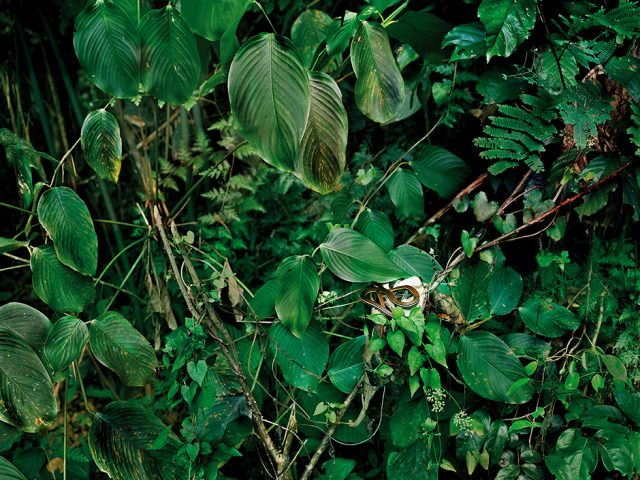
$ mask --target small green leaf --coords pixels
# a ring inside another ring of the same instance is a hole
[[[120,134],[120,128],[117,119],[111,114],[103,109],[90,112],[85,119],[81,131],[81,141],[83,150],[88,164],[96,173],[100,177],[117,183],[121,167],[122,147],[122,142]]]
[[[402,354],[405,344],[405,337],[403,331],[399,329],[393,331],[387,331],[387,342],[392,350],[402,359]]]
[[[489,201],[485,192],[481,191],[482,192],[478,192],[471,203],[477,222],[484,222],[488,220],[496,214],[499,208],[498,202],[494,201]]]
[[[208,370],[207,364],[205,360],[200,360],[196,363],[193,361],[189,361],[187,364],[187,372],[192,380],[198,384],[201,388],[203,385],[203,383]]]
[[[616,379],[623,382],[627,382],[627,371],[624,363],[621,359],[616,356],[612,355],[603,355],[599,358],[601,358],[605,366],[611,375]]]
[[[396,207],[398,215],[402,217],[412,218],[421,217],[424,212],[424,196],[421,184],[415,173],[407,169],[399,168],[393,174],[387,182],[387,186],[391,200]]]
[[[36,309],[24,304],[15,302],[11,302],[0,307],[0,327],[8,329],[25,340],[35,352],[39,350],[45,345],[52,324],[46,316]]]
[[[464,184],[471,171],[464,161],[457,156],[442,147],[429,145],[423,147],[416,152],[413,160],[409,163],[415,171],[420,182],[426,187],[434,191],[442,198],[448,198],[454,195]]]
[[[394,118],[399,112],[402,106],[404,98],[404,82],[392,53],[387,34],[381,24],[366,22],[361,22],[355,33],[351,48],[351,63],[356,76],[355,95],[356,104],[362,113],[371,119],[379,123],[384,123]]]
[[[154,374],[157,364],[155,353],[147,339],[139,332],[121,315],[116,312],[107,311],[89,323],[91,349],[97,360],[110,369],[116,372],[124,384],[130,386],[144,386]]]
[[[367,208],[360,215],[354,228],[372,241],[387,253],[393,248],[394,242],[394,236],[393,227],[387,215],[378,211],[373,211]]]
[[[46,191],[41,197],[37,207],[38,219],[53,241],[57,257],[63,264],[84,275],[95,275],[97,269],[98,247],[98,241],[92,218],[85,204],[75,192],[67,187],[55,187]]]
[[[500,270],[492,275],[488,288],[488,292],[491,315],[506,315],[516,308],[522,295],[523,287],[522,277],[512,268],[508,267]]]
[[[535,24],[537,13],[537,0],[482,0],[478,10],[478,16],[485,26],[486,30],[487,62],[494,56],[510,56],[519,45],[528,38]]]
[[[80,274],[62,264],[58,259],[53,247],[48,245],[33,249],[31,257],[31,268],[33,275],[33,287],[37,295],[48,305],[55,310],[60,312],[77,313],[83,311],[86,306],[93,301],[95,294],[95,288],[90,278]]]
[[[338,346],[331,355],[328,365],[328,376],[335,387],[343,393],[350,393],[364,373],[364,361],[363,357],[366,337],[362,335],[345,342]]]
[[[141,59],[142,70],[141,75],[141,81],[145,91],[161,101],[177,105],[185,103],[191,96],[197,86],[201,67],[199,54],[195,39],[188,25],[178,11],[169,4],[164,9],[152,10],[141,19],[139,29],[142,48]]]
[[[566,308],[558,304],[543,299],[533,298],[524,303],[519,309],[519,313],[521,318],[527,327],[533,332],[549,338],[557,338],[579,327],[581,323],[579,318]]]
[[[28,242],[16,240],[15,239],[0,237],[0,254],[7,253],[20,248],[27,246]]]
[[[44,349],[44,353],[54,372],[59,372],[65,369],[74,361],[78,359],[89,338],[89,334],[88,329],[84,322],[77,318],[72,316],[66,316],[56,321],[50,332]]]
[[[408,354],[407,361],[407,365],[409,366],[410,374],[412,376],[419,371],[419,370],[423,365],[426,359],[426,357],[422,354],[420,352],[416,346],[412,346]]]
[[[320,279],[315,264],[308,256],[293,256],[285,259],[280,265],[276,274],[279,286],[275,301],[275,309],[282,323],[298,338],[302,338],[311,320],[313,309],[320,287]]]
[[[349,282],[376,282],[383,283],[407,276],[406,272],[391,261],[387,254],[373,242],[361,234],[353,230],[344,228],[335,228],[320,246],[322,256],[329,269],[338,277]]]

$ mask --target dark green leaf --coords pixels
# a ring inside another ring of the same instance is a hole
[[[19,441],[23,434],[22,431],[13,426],[1,421],[0,422],[0,453],[5,452],[11,449],[14,444]]]
[[[389,256],[394,263],[407,272],[419,277],[424,282],[428,282],[432,281],[436,271],[441,271],[442,267],[438,263],[432,256],[421,250],[411,245],[402,245],[389,253]]]
[[[147,409],[124,401],[119,401],[111,403],[95,416],[88,436],[90,452],[99,469],[114,479],[123,480],[174,480],[183,476],[185,466],[175,457],[181,445],[175,434],[170,433],[167,442],[161,449],[152,449],[153,444],[158,436],[164,431],[165,425]]]
[[[579,327],[581,323],[579,319],[570,311],[566,308],[558,304],[542,299],[534,298],[529,300],[518,309],[521,318],[527,327],[533,332],[549,338],[556,338]]]
[[[371,210],[367,208],[360,215],[354,228],[372,241],[386,252],[388,252],[393,248],[394,242],[394,234],[392,225],[387,215],[381,212]]]
[[[364,372],[364,361],[363,357],[366,337],[363,335],[347,341],[343,343],[334,350],[329,360],[328,367],[328,375],[334,386],[344,393],[350,393],[357,383]]]
[[[408,275],[405,271],[392,262],[385,252],[373,242],[361,234],[353,230],[344,228],[337,228],[332,231],[320,246],[321,254],[329,269],[338,277],[349,282],[374,282],[383,283],[397,279]]]
[[[41,197],[37,207],[39,221],[53,240],[56,254],[61,263],[84,275],[94,275],[97,269],[98,247],[98,241],[92,218],[85,204],[75,192],[67,187],[55,187],[46,191]]]
[[[304,61],[305,67],[311,67],[315,52],[326,37],[327,31],[332,22],[332,18],[326,13],[320,10],[310,9],[301,13],[294,22],[291,29],[291,40],[299,49]]]
[[[454,50],[449,61],[453,61],[476,58],[486,53],[485,36],[484,26],[479,22],[472,22],[474,23],[462,24],[454,27],[445,35],[442,41],[442,47],[454,46]]]
[[[279,284],[277,280],[273,279],[268,281],[261,287],[257,290],[253,298],[249,302],[250,308],[250,312],[255,315],[257,320],[261,320],[275,315],[275,303],[279,288]]]
[[[409,11],[396,21],[390,24],[386,29],[391,37],[409,45],[424,58],[430,63],[441,63],[448,55],[443,51],[442,46],[445,35],[451,28],[451,24],[430,13],[422,11]]]
[[[591,474],[594,470],[598,462],[598,451],[594,441],[590,439],[583,437],[578,429],[570,429],[564,431],[557,440],[556,446],[556,450],[550,453],[545,456],[545,463],[556,479],[563,480],[570,480],[587,478],[591,478]]]
[[[251,2],[244,0],[190,0],[181,2],[181,12],[185,20],[194,32],[203,37],[211,41],[216,41],[226,32],[230,25],[235,25],[244,14],[247,7]]]
[[[487,60],[489,60],[494,56],[510,56],[516,48],[520,44],[528,38],[535,24],[537,13],[537,0],[482,0],[478,10],[478,16],[485,26],[486,30]]]
[[[383,27],[377,23],[362,22],[356,31],[351,46],[351,63],[357,79],[355,87],[355,98],[357,106],[364,115],[379,123],[387,122],[396,116],[401,109],[404,98],[404,82],[397,65],[389,44],[389,40]]]
[[[168,4],[164,9],[150,11],[141,19],[139,29],[142,48],[142,64],[141,81],[145,91],[162,101],[178,105],[186,102],[190,98],[198,83],[200,70],[200,59],[195,39],[189,27],[178,11]]]
[[[424,212],[424,199],[422,187],[415,173],[407,169],[400,168],[393,173],[387,182],[387,186],[391,200],[396,207],[400,217],[421,217]]]
[[[387,460],[386,471],[388,480],[430,480],[437,477],[438,464],[430,461],[429,448],[425,439],[420,439],[409,446],[397,452],[391,452]],[[429,468],[430,463],[435,467]]]
[[[292,256],[282,261],[277,272],[278,289],[275,302],[275,309],[283,325],[287,327],[296,337],[302,338],[311,320],[313,309],[320,287],[320,279],[315,264],[308,256]]]
[[[44,353],[54,372],[59,372],[65,369],[74,361],[78,359],[84,347],[89,339],[89,334],[88,329],[84,322],[77,318],[72,316],[68,316],[60,319],[54,324],[49,334],[46,345],[44,349]]]
[[[53,394],[53,386],[50,378],[44,366],[36,354],[27,342],[10,330],[0,326],[0,420],[12,424],[26,432],[32,433],[39,430],[55,420],[57,413],[57,407],[56,400]]]
[[[519,404],[527,402],[533,394],[533,388],[528,384],[508,394],[512,385],[519,380],[528,377],[522,365],[512,350],[496,336],[486,331],[473,331],[461,337],[458,349],[460,354],[457,360],[457,364],[463,379],[469,388],[486,399],[513,404]]]
[[[0,307],[0,327],[8,329],[25,340],[30,345],[33,350],[38,351],[44,346],[51,327],[51,323],[47,317],[39,311],[27,305],[20,303],[12,302]]]
[[[46,245],[32,250],[31,261],[31,269],[33,273],[33,288],[38,296],[53,309],[60,312],[77,313],[83,311],[86,306],[93,301],[95,294],[95,289],[91,279],[72,270],[59,261],[53,246]]]
[[[395,408],[389,424],[389,428],[393,445],[401,448],[408,447],[416,441],[420,439],[422,430],[425,422],[430,418],[429,408],[424,397],[419,399],[401,404]]]
[[[217,399],[213,405],[202,412],[202,421],[198,423],[198,435],[200,440],[210,442],[219,442],[222,438],[229,423],[240,417],[250,415],[246,403],[246,398],[242,395],[235,395]]]
[[[447,198],[453,196],[464,184],[470,172],[470,168],[466,165],[464,161],[449,151],[441,147],[428,145],[421,148],[414,154],[414,158],[410,163],[415,171],[420,182],[426,187],[436,192],[440,197]]]
[[[119,313],[107,311],[89,323],[91,349],[97,360],[110,369],[116,372],[124,384],[130,386],[144,386],[153,377],[157,364],[155,353],[147,339],[139,332]]]
[[[82,147],[85,154],[86,161],[96,173],[101,178],[117,182],[121,168],[122,146],[122,142],[120,134],[120,128],[117,119],[111,114],[103,109],[90,112],[85,119],[81,131],[81,135]]]
[[[0,254],[7,253],[20,248],[27,246],[28,242],[16,240],[11,238],[0,237]]]
[[[0,456],[0,477],[4,480],[27,480],[27,478],[12,464],[6,459]]]
[[[137,95],[140,78],[140,42],[137,29],[132,20],[122,8],[114,3],[101,1],[97,2],[91,1],[78,17],[74,37],[74,47],[81,65],[93,83],[106,92],[120,98],[131,98]]]
[[[516,308],[522,295],[523,287],[522,277],[514,270],[510,267],[506,267],[493,274],[491,277],[488,288],[488,293],[491,315],[506,315]]]
[[[617,434],[608,434],[606,435],[601,435],[598,447],[602,461],[607,471],[617,470],[624,476],[628,478],[634,473],[634,463],[633,454],[627,439]]]
[[[478,264],[465,269],[457,281],[455,286],[452,290],[453,296],[465,320],[470,323],[480,319],[488,318],[490,311],[489,299],[487,293],[491,278],[491,267],[483,261]]]
[[[548,356],[551,350],[551,345],[548,343],[536,337],[522,333],[511,333],[500,338],[519,356],[528,356],[533,358],[544,359]]]
[[[616,389],[614,392],[616,402],[619,408],[640,427],[640,393],[636,392],[632,393],[621,389]]]
[[[286,171],[293,170],[309,115],[310,95],[309,79],[301,57],[296,48],[288,39],[270,34],[260,34],[249,39],[237,52],[231,65],[228,78],[228,88],[232,112],[242,134],[263,159],[273,165]]]

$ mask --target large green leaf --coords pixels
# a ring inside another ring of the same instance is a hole
[[[42,195],[37,208],[39,221],[53,241],[57,257],[63,264],[84,275],[94,275],[97,269],[98,247],[98,240],[91,216],[85,204],[75,192],[67,187],[55,187],[48,190]]]
[[[476,320],[487,318],[490,313],[490,307],[487,292],[490,283],[491,275],[491,270],[488,264],[482,262],[477,265],[465,269],[457,281],[455,286],[452,290],[453,296],[465,320],[470,323]]]
[[[514,404],[526,403],[532,397],[533,389],[528,383],[510,392],[512,386],[516,381],[527,378],[526,371],[515,354],[504,342],[494,335],[485,331],[473,331],[461,337],[458,349],[459,353],[457,364],[463,379],[469,388],[479,395],[490,400]]]
[[[350,393],[364,372],[364,361],[363,357],[366,340],[366,336],[362,335],[343,343],[334,350],[329,360],[328,367],[328,375],[334,386],[344,393]]]
[[[162,101],[177,105],[184,103],[190,98],[198,83],[201,65],[195,38],[188,25],[177,10],[168,4],[164,9],[150,11],[141,19],[139,28],[142,51],[141,66],[142,64],[141,80],[145,91]]]
[[[74,37],[74,47],[81,65],[93,83],[106,92],[120,98],[130,98],[137,95],[140,78],[139,70],[140,66],[140,42],[137,29],[132,20],[121,7],[111,2],[99,1],[91,1],[77,19]]]
[[[533,298],[524,303],[519,309],[519,313],[521,318],[527,327],[533,332],[549,338],[557,338],[579,327],[581,322],[570,310],[558,304],[543,299]]]
[[[53,391],[52,382],[44,366],[34,351],[26,341],[7,328],[0,327],[0,420],[11,424],[27,432],[35,432],[53,421],[57,415],[57,406]]]
[[[291,256],[282,261],[277,271],[278,289],[275,301],[275,310],[282,323],[298,338],[302,338],[311,320],[313,309],[320,287],[320,279],[315,264],[308,256]]]
[[[12,464],[6,459],[0,456],[0,477],[4,480],[27,480],[27,478]]]
[[[598,462],[598,451],[596,442],[592,439],[583,437],[579,430],[575,429],[567,429],[559,437],[556,443],[556,450],[546,455],[544,459],[546,465],[557,480],[589,479]]]
[[[254,314],[257,320],[262,320],[268,317],[275,315],[275,301],[278,291],[278,284],[277,280],[273,279],[269,280],[256,291],[254,297],[249,302],[250,310],[249,308],[250,313]]]
[[[401,404],[396,407],[390,420],[389,427],[392,442],[394,446],[402,448],[407,447],[413,443],[421,437],[425,421],[430,418],[429,407],[425,398],[419,398],[419,399]]]
[[[442,267],[439,264],[432,256],[421,250],[411,245],[402,245],[389,253],[389,256],[394,263],[410,274],[417,276],[424,282],[428,282],[432,281],[436,271],[441,271]]]
[[[357,106],[364,115],[379,123],[387,122],[398,114],[402,106],[405,92],[403,80],[390,47],[389,40],[386,32],[380,24],[367,22],[362,22],[355,32],[351,47],[351,63],[357,79],[355,87],[355,98]]]
[[[491,312],[492,315],[506,315],[516,308],[522,295],[523,287],[522,277],[517,272],[511,268],[507,267],[493,274],[489,283],[488,293]]]
[[[59,372],[65,369],[74,361],[79,357],[84,347],[89,339],[89,334],[88,329],[84,322],[77,318],[72,316],[66,316],[56,321],[50,332],[44,349],[44,353],[54,372]]]
[[[104,109],[91,111],[84,120],[81,131],[81,141],[86,160],[89,165],[96,173],[100,177],[117,183],[121,167],[122,143],[119,125],[117,119],[111,114]]]
[[[336,189],[346,164],[346,152],[348,129],[347,114],[342,102],[342,97],[339,87],[332,78],[322,72],[310,72],[309,76],[310,94],[310,106],[307,124],[301,141],[299,153],[294,164],[295,172],[308,187],[322,194],[326,194]]]
[[[424,212],[424,196],[421,184],[415,173],[407,169],[399,168],[393,174],[387,182],[387,186],[391,200],[397,209],[397,213],[402,217],[421,217]]]
[[[394,234],[393,227],[387,215],[382,212],[372,210],[367,207],[360,215],[354,228],[372,241],[387,253],[394,247]]]
[[[153,444],[166,427],[163,422],[151,413],[149,409],[123,401],[111,403],[95,416],[88,437],[90,452],[99,469],[115,480],[172,480],[184,477],[184,466],[176,456],[181,444],[176,435],[170,432],[164,446],[158,449],[152,449]]]
[[[409,446],[399,451],[391,452],[387,460],[386,472],[388,480],[430,480],[438,478],[438,463],[432,460],[429,451],[429,447],[424,439],[420,439]]]
[[[358,232],[345,228],[338,228],[333,230],[319,247],[323,258],[331,272],[340,278],[350,282],[374,282],[383,283],[407,276],[407,272],[395,264],[382,249],[366,237]]]
[[[441,47],[445,35],[452,27],[449,23],[430,13],[421,11],[409,11],[396,21],[391,23],[386,29],[391,37],[409,45],[424,58],[431,63],[441,63],[447,56]]]
[[[436,192],[440,197],[447,198],[453,196],[464,184],[471,171],[464,161],[454,154],[441,147],[428,145],[421,148],[414,154],[414,158],[410,163],[417,175],[421,183],[426,187]]]
[[[211,41],[215,41],[221,38],[231,25],[235,25],[241,18],[250,2],[246,0],[189,0],[181,2],[181,12],[185,20],[194,32],[203,37]]]
[[[153,349],[146,338],[139,332],[119,313],[107,311],[89,323],[90,339],[90,347],[97,360],[107,367],[116,372],[124,384],[130,386],[144,386],[154,375],[158,363]]]
[[[201,441],[214,442],[219,442],[222,438],[228,425],[233,421],[241,416],[249,416],[250,412],[246,404],[246,398],[242,395],[233,395],[217,399],[213,405],[202,412],[204,418],[203,421],[198,423],[198,436]]]
[[[0,327],[10,330],[22,338],[36,351],[43,347],[47,339],[51,327],[51,323],[47,317],[39,311],[34,308],[24,304],[15,302],[12,302],[0,307]]]
[[[270,34],[260,34],[249,39],[237,52],[230,67],[228,79],[228,88],[232,113],[244,137],[265,161],[285,171],[293,170],[309,115],[310,101],[309,78],[300,55],[295,46],[286,38]]]
[[[286,381],[296,387],[306,391],[315,391],[329,357],[329,345],[318,323],[312,323],[307,329],[303,337],[299,338],[290,333],[288,329],[279,323],[275,323],[270,330],[270,336],[277,363],[282,371]]]
[[[91,279],[74,271],[60,262],[53,247],[49,245],[44,245],[33,250],[31,256],[31,268],[33,275],[33,288],[38,296],[53,309],[60,312],[77,313],[83,311],[86,306],[93,301],[95,294],[95,289]]]
[[[326,13],[320,10],[310,9],[303,12],[297,17],[292,26],[291,31],[291,40],[298,48],[303,58],[306,67],[311,67],[315,52],[320,45],[326,38],[327,31],[332,22],[332,18]]]
[[[486,35],[485,40],[487,47],[487,61],[494,56],[502,56],[507,57],[511,55],[518,45],[528,38],[535,24],[537,13],[537,0],[482,0],[478,10],[478,16],[486,28]]]

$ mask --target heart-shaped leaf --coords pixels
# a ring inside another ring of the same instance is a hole
[[[91,216],[85,204],[75,192],[67,187],[55,187],[44,192],[38,204],[38,219],[53,241],[57,257],[63,264],[84,275],[95,275],[97,268],[98,242],[96,233]]]
[[[309,79],[301,57],[295,46],[286,38],[270,34],[260,34],[249,39],[237,52],[230,67],[228,79],[228,86],[231,109],[242,134],[263,159],[272,165],[286,171],[293,170],[309,115],[310,94]]]
[[[436,192],[440,197],[445,198],[453,196],[464,184],[466,179],[471,171],[464,161],[457,156],[442,147],[429,145],[421,148],[414,154],[414,158],[410,163],[417,175],[420,182],[426,187]]]
[[[119,313],[107,311],[89,323],[91,349],[97,360],[110,369],[116,372],[124,384],[130,386],[144,386],[154,374],[157,366],[157,360],[153,349],[146,338],[139,332]]]
[[[372,241],[386,252],[390,251],[393,247],[394,243],[394,234],[392,225],[387,215],[382,212],[374,211],[367,208],[360,215],[354,228]]]
[[[117,182],[121,168],[122,146],[122,142],[120,134],[120,128],[117,119],[111,114],[103,109],[90,112],[84,120],[81,131],[81,141],[83,150],[85,153],[86,161],[99,177]]]
[[[536,0],[482,0],[478,10],[478,16],[486,28],[486,35],[485,40],[487,48],[487,61],[494,56],[502,56],[507,57],[511,55],[518,45],[528,38],[535,24],[537,13]]]
[[[524,303],[519,309],[519,313],[521,318],[527,327],[533,332],[549,338],[556,338],[576,329],[580,326],[581,322],[570,310],[558,304],[543,299],[533,298]]]
[[[317,322],[310,324],[302,338],[298,338],[289,332],[289,330],[282,325],[276,322],[270,330],[270,336],[277,363],[282,371],[286,381],[296,387],[306,391],[315,391],[329,357],[329,345]]]
[[[207,373],[208,369],[206,361],[200,360],[196,363],[192,361],[187,363],[187,371],[192,380],[202,387],[204,379]]]
[[[99,469],[114,479],[172,480],[183,477],[185,465],[176,457],[181,444],[176,435],[170,432],[164,447],[152,449],[153,442],[166,428],[162,421],[152,414],[148,409],[123,401],[111,403],[95,416],[88,437],[90,452]]]
[[[140,59],[140,42],[136,26],[124,10],[113,2],[99,1],[91,1],[77,19],[74,37],[74,47],[81,65],[93,83],[104,91],[119,98],[132,98],[138,94]]]
[[[295,165],[295,172],[308,187],[322,194],[328,193],[336,189],[346,164],[346,152],[348,128],[348,123],[346,111],[342,103],[342,96],[337,84],[332,78],[322,72],[309,72],[310,104],[308,121],[301,141],[299,154],[296,158]]]
[[[532,397],[533,389],[529,384],[525,384],[519,388],[509,392],[515,382],[527,378],[526,371],[515,354],[504,342],[494,335],[485,331],[473,331],[461,337],[458,349],[459,353],[457,364],[463,379],[469,388],[486,399],[513,404],[525,403]]]
[[[32,433],[44,427],[55,419],[57,415],[57,406],[53,391],[53,386],[50,378],[44,366],[29,344],[23,339],[7,328],[0,327],[0,420],[12,424],[24,431]]]
[[[139,28],[142,51],[141,66],[142,64],[141,81],[146,92],[165,102],[177,105],[184,103],[190,98],[198,83],[201,65],[195,38],[188,25],[177,10],[168,4],[164,9],[150,11],[141,19]]]
[[[236,24],[244,14],[247,7],[251,2],[244,0],[189,0],[181,3],[181,13],[186,21],[194,32],[203,37],[211,41],[216,41],[226,32],[230,25]]]
[[[53,247],[49,244],[33,249],[31,257],[31,268],[33,275],[33,287],[37,295],[48,305],[55,310],[60,312],[77,313],[83,311],[86,306],[93,301],[95,294],[95,288],[90,278],[80,274],[64,265],[59,260]]]
[[[357,79],[355,87],[355,96],[356,104],[362,113],[371,119],[379,123],[384,123],[394,118],[399,112],[402,106],[405,92],[403,80],[390,47],[389,40],[386,32],[380,24],[365,21],[360,24],[355,33],[351,46],[351,63]]]
[[[383,283],[407,276],[407,272],[396,265],[380,247],[363,235],[353,230],[344,228],[333,229],[320,247],[321,254],[329,269],[338,277],[349,282],[374,282]]]
[[[277,271],[278,289],[275,302],[275,310],[282,323],[298,338],[302,338],[311,320],[313,309],[320,287],[320,279],[315,264],[308,256],[293,256],[285,259],[280,265]]]
[[[328,366],[328,375],[334,386],[344,393],[350,393],[357,383],[364,372],[364,361],[363,357],[366,337],[362,335],[342,343],[336,348],[331,355]]]
[[[72,316],[66,316],[56,321],[49,334],[46,345],[44,349],[44,353],[54,372],[59,372],[65,369],[74,361],[78,359],[84,347],[89,339],[89,334],[88,329],[84,322],[77,318]]]
[[[291,28],[291,40],[298,48],[303,58],[306,67],[311,67],[314,55],[321,43],[325,40],[328,29],[332,22],[332,18],[326,13],[320,10],[311,9],[303,11],[296,19]]]
[[[387,182],[387,186],[391,200],[397,209],[397,213],[402,217],[421,217],[424,212],[424,198],[422,186],[415,173],[407,169],[400,168],[393,173]]]
[[[39,311],[34,308],[24,304],[15,302],[12,302],[0,307],[0,327],[6,328],[22,338],[36,351],[40,349],[44,346],[51,327],[51,323],[47,317]]]

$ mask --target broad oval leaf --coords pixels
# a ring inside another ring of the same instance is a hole
[[[57,413],[57,406],[53,391],[53,386],[50,378],[44,366],[32,348],[25,340],[6,328],[0,327],[0,420],[12,424],[24,431],[32,433],[44,427],[56,419]]]
[[[384,283],[409,275],[392,261],[382,249],[366,237],[358,232],[345,228],[337,228],[332,230],[320,247],[321,254],[329,269],[338,277],[349,282],[373,282]]]
[[[491,277],[491,269],[487,263],[483,262],[465,269],[461,275],[452,291],[453,296],[464,318],[467,322],[471,323],[477,320],[487,318],[490,313],[489,299],[487,293]]]
[[[137,28],[124,10],[119,6],[111,2],[99,1],[91,1],[83,12],[78,16],[74,38],[74,47],[82,68],[86,71],[92,82],[104,91],[119,98],[132,98],[138,94],[140,59],[140,43]]]
[[[386,32],[381,25],[364,21],[360,25],[355,32],[351,47],[351,63],[357,79],[355,87],[355,96],[356,104],[362,113],[371,119],[379,123],[384,123],[394,118],[399,112],[402,106],[405,92],[403,80],[390,47],[389,40]]]
[[[84,275],[94,275],[97,269],[98,247],[98,240],[92,219],[86,205],[74,191],[67,187],[55,187],[48,190],[42,195],[37,207],[38,219],[53,241],[57,256],[61,263]]]
[[[0,477],[4,480],[27,480],[27,478],[11,463],[6,459],[4,457],[0,457]]]
[[[436,260],[432,256],[412,245],[402,245],[389,253],[389,256],[394,263],[410,274],[417,276],[424,282],[431,282],[436,272],[443,269]]]
[[[509,393],[509,391],[514,383],[527,377],[526,371],[515,354],[504,342],[494,335],[485,331],[474,331],[462,336],[459,343],[457,364],[463,379],[469,388],[486,399],[513,404],[519,404],[527,402],[533,396],[533,388],[528,383]]]
[[[150,11],[141,19],[139,28],[142,51],[141,66],[142,64],[141,80],[145,91],[162,101],[177,105],[185,103],[190,98],[198,83],[201,65],[195,38],[188,25],[177,10],[170,5],[163,9]]]
[[[162,421],[145,408],[123,401],[111,403],[95,416],[88,435],[88,441],[91,454],[99,469],[115,480],[173,480],[184,476],[184,466],[176,457],[181,444],[176,435],[170,432],[164,445],[157,449],[152,448],[155,441],[166,428]]]
[[[422,186],[415,173],[407,169],[400,168],[393,173],[387,182],[387,186],[391,200],[396,207],[399,216],[404,217],[421,217],[424,212],[424,196]]]
[[[441,147],[428,145],[421,148],[414,154],[414,158],[410,163],[417,175],[420,182],[426,187],[436,192],[440,197],[445,198],[453,196],[464,184],[466,179],[471,171],[464,161],[454,154]]]
[[[52,324],[46,316],[36,309],[25,304],[12,302],[0,307],[0,327],[10,330],[22,338],[36,351],[42,348],[45,344]]]
[[[522,295],[523,287],[522,277],[517,272],[511,268],[507,267],[493,274],[489,283],[488,293],[490,306],[490,313],[493,315],[505,315],[513,311],[517,306]]]
[[[290,333],[288,329],[279,323],[275,323],[270,331],[270,338],[277,362],[287,382],[296,387],[306,391],[315,391],[323,373],[329,357],[329,345],[320,327],[316,322],[311,324],[301,339]]]
[[[293,170],[307,122],[310,105],[310,94],[309,79],[301,57],[295,46],[286,38],[270,34],[260,34],[249,39],[237,52],[231,64],[228,79],[228,86],[231,110],[242,134],[263,159],[272,165],[286,171]]]
[[[421,11],[408,11],[395,21],[391,23],[386,29],[391,37],[409,45],[419,54],[431,64],[435,64],[440,63],[448,57],[448,53],[442,46],[445,35],[453,26],[432,13]]]
[[[394,247],[394,236],[393,227],[387,215],[382,212],[372,210],[367,207],[360,215],[354,228],[372,241],[387,253]]]
[[[306,67],[311,67],[313,59],[317,49],[325,39],[328,29],[332,22],[332,18],[324,11],[313,9],[303,11],[296,19],[291,28],[291,40],[298,48],[303,58]]]
[[[116,372],[124,384],[130,386],[144,386],[153,377],[157,364],[155,352],[145,337],[138,331],[119,313],[107,311],[89,323],[90,339],[90,347],[97,360],[110,369]]]
[[[101,178],[117,182],[121,168],[122,146],[122,141],[120,133],[120,128],[117,119],[110,113],[103,109],[90,112],[84,120],[81,131],[81,141],[83,150],[88,164],[96,173]]]
[[[33,250],[31,257],[31,268],[33,275],[33,288],[38,296],[53,309],[60,312],[75,313],[83,311],[86,306],[93,301],[95,294],[95,289],[91,279],[76,272],[60,262],[53,247],[49,245],[44,245]]]
[[[298,338],[302,338],[311,320],[313,309],[320,287],[320,279],[315,264],[308,256],[294,256],[284,259],[277,270],[278,290],[275,301],[275,310],[282,323]]]
[[[250,307],[250,312],[255,316],[257,320],[262,320],[268,317],[275,315],[275,303],[279,285],[277,279],[271,279],[264,283],[255,293],[254,297],[248,302]]]
[[[215,41],[220,39],[230,26],[236,24],[241,18],[250,2],[246,0],[189,0],[181,3],[181,13],[184,19],[195,33],[211,41]]]
[[[346,151],[348,131],[348,123],[346,111],[343,105],[341,92],[335,81],[326,74],[319,72],[309,72],[310,96],[310,106],[307,124],[301,141],[299,153],[295,162],[295,172],[308,187],[322,194],[328,193],[336,189],[346,164]]]
[[[336,388],[344,393],[350,393],[364,373],[364,361],[363,357],[366,340],[366,336],[362,335],[345,342],[336,348],[331,355],[328,365],[328,375],[331,381]]]
[[[536,0],[482,0],[478,10],[478,16],[486,28],[486,35],[485,40],[487,48],[487,62],[494,56],[502,56],[507,57],[511,55],[518,45],[528,38],[535,24],[537,12]]]
[[[527,327],[533,332],[549,338],[556,338],[576,329],[580,326],[581,322],[570,310],[558,304],[541,299],[533,298],[524,303],[519,309],[519,313],[521,318]]]
[[[89,338],[88,328],[78,317],[66,316],[56,321],[49,334],[44,350],[44,354],[49,362],[54,372],[59,372],[67,368],[73,361],[77,360],[81,353]]]
[[[419,440],[426,421],[430,419],[429,405],[424,397],[416,400],[400,404],[396,407],[390,420],[389,427],[392,442],[395,447],[404,448]]]

